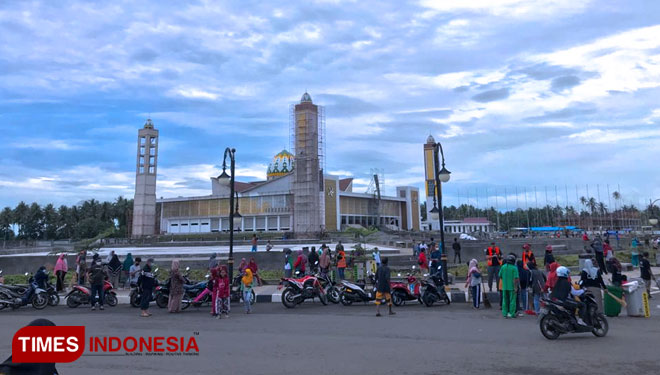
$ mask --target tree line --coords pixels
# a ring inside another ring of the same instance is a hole
[[[101,202],[94,199],[87,200],[77,205],[68,206],[62,205],[57,208],[51,203],[44,206],[34,203],[29,205],[21,201],[15,208],[5,207],[0,213],[0,239],[9,240],[37,240],[80,239],[93,238],[104,232],[110,237],[126,237],[134,200],[119,197],[113,202]]]
[[[660,218],[660,208],[656,205],[640,209],[633,204],[621,204],[622,198],[620,192],[615,192],[611,195],[615,203],[613,210],[604,203],[592,197],[583,197],[579,199],[581,206],[577,207],[572,206],[547,205],[543,207],[530,207],[526,209],[519,208],[507,211],[498,211],[495,207],[485,208],[478,208],[472,205],[464,204],[457,206],[444,206],[443,211],[445,220],[460,220],[471,217],[484,217],[493,223],[503,232],[517,227],[574,226],[584,229],[616,229],[631,228],[636,229],[640,226],[647,226],[649,218]],[[426,210],[424,201],[421,211],[424,220],[426,220]]]

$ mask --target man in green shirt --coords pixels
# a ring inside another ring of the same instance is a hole
[[[515,317],[516,303],[516,293],[519,283],[519,275],[517,267],[515,265],[515,255],[508,255],[505,264],[499,269],[499,276],[502,286],[502,315],[506,318],[511,318]]]

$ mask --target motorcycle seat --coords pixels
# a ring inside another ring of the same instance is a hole
[[[3,288],[14,291],[20,291],[28,288],[28,286],[10,285],[2,285]]]

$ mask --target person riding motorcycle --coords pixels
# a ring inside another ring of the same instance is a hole
[[[35,286],[37,288],[46,289],[46,285],[48,278],[48,273],[45,266],[41,266],[34,275],[33,280],[27,291],[23,297],[23,301],[25,304],[29,303],[35,291]]]
[[[577,323],[580,325],[587,325],[582,319],[586,312],[586,305],[582,302],[569,297],[574,296],[579,297],[584,293],[584,289],[574,289],[569,280],[570,271],[567,267],[559,266],[556,271],[558,279],[549,297],[554,300],[561,301],[563,306],[570,311],[574,311],[578,309]]]

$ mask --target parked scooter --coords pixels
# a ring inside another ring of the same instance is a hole
[[[48,295],[45,289],[39,287],[32,276],[28,273],[25,273],[25,277],[29,277],[28,282],[28,286],[20,286],[0,285],[0,310],[6,307],[10,307],[13,309],[30,304],[31,304],[33,308],[40,310],[44,308],[48,305]]]
[[[328,300],[324,289],[316,276],[308,275],[298,278],[282,278],[279,289],[284,289],[281,295],[281,299],[284,306],[288,308],[292,308],[308,299],[318,297],[323,305],[327,305]]]
[[[373,287],[375,283],[375,278],[373,274],[369,274],[368,278],[372,286],[367,290],[366,283],[352,283],[342,279],[341,284],[340,302],[345,306],[349,306],[354,302],[369,302],[375,300],[375,291]]]
[[[71,308],[75,308],[81,305],[91,304],[91,290],[85,286],[79,285],[74,285],[72,289],[65,297],[67,306]],[[104,293],[104,304],[113,307],[117,305],[118,299],[115,291],[111,282],[105,279],[103,289]]]
[[[392,298],[392,303],[396,306],[400,306],[404,304],[408,301],[418,301],[420,304],[423,303],[421,297],[421,283],[412,274],[408,274],[406,278],[406,282],[391,282]]]
[[[55,306],[59,305],[60,299],[60,297],[56,290],[55,286],[47,280],[46,285],[46,290],[48,294],[48,305],[53,306]]]
[[[452,302],[451,301],[445,290],[444,286],[445,284],[440,272],[441,268],[440,265],[437,272],[428,276],[426,280],[421,281],[422,286],[421,299],[424,304],[428,307],[430,307],[436,302],[443,302],[448,305]]]

